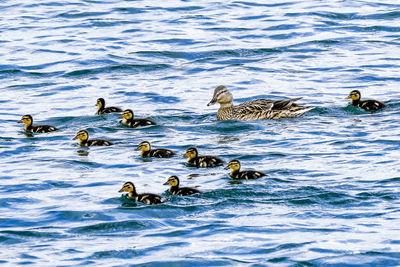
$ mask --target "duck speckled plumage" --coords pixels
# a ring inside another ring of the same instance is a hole
[[[149,142],[147,141],[143,141],[138,145],[138,149],[142,150],[141,155],[143,157],[150,157],[163,158],[167,158],[172,157],[175,153],[172,151],[168,149],[161,148],[155,149],[151,149],[151,146]]]
[[[167,182],[164,183],[164,185],[171,185],[171,186],[168,191],[169,191],[170,194],[182,196],[192,195],[193,194],[200,193],[202,192],[198,190],[193,188],[187,187],[179,187],[179,178],[176,176],[172,176],[168,178]]]
[[[188,157],[187,164],[191,166],[200,167],[215,167],[223,164],[223,161],[217,157],[213,156],[199,156],[198,153],[197,149],[193,147],[187,149],[185,155],[184,153],[183,157]]]
[[[128,192],[127,197],[132,200],[137,201],[150,205],[155,204],[160,204],[161,202],[162,197],[160,195],[149,193],[137,194],[134,184],[131,182],[126,182],[123,186],[119,191],[120,192]]]
[[[114,144],[109,141],[105,140],[95,139],[89,140],[89,135],[87,131],[85,130],[80,130],[73,139],[74,140],[79,139],[79,145],[82,146],[109,146]]]
[[[102,98],[98,98],[96,104],[97,107],[98,105],[98,109],[96,113],[97,114],[99,115],[102,114],[117,112],[122,112],[122,109],[121,109],[117,107],[105,107],[105,100]]]
[[[388,106],[387,105],[379,101],[375,100],[361,100],[361,95],[360,91],[356,90],[354,90],[350,92],[349,96],[346,97],[346,99],[351,99],[351,104],[354,106],[359,107],[367,111],[376,111],[384,108]]]
[[[125,110],[124,110],[121,117],[124,119],[119,122],[126,126],[131,128],[135,128],[139,126],[143,126],[156,125],[156,123],[148,119],[136,119],[135,120],[133,111],[129,109]]]
[[[59,130],[55,127],[50,125],[39,125],[33,126],[33,119],[31,115],[25,115],[17,122],[20,123],[25,123],[24,129],[26,132],[37,133],[45,133],[54,131]]]
[[[293,103],[302,97],[286,100],[280,100],[262,99],[250,100],[237,105],[233,105],[233,97],[229,90],[224,86],[220,85],[214,91],[213,99],[208,104],[208,106],[212,105],[216,103],[220,103],[220,107],[217,114],[217,120],[242,120],[246,121],[268,119],[278,119],[296,117],[300,116],[315,107],[303,107]]]
[[[228,166],[224,168],[227,169],[231,168],[232,170],[231,174],[230,172],[230,177],[233,179],[243,179],[247,180],[252,179],[256,179],[267,175],[263,173],[258,171],[240,171],[240,167],[241,167],[239,160],[234,159],[236,160],[231,160],[228,164]]]

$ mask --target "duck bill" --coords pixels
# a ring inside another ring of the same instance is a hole
[[[351,96],[347,96],[347,97],[344,98],[346,99],[351,99]]]
[[[71,139],[74,140],[75,140],[79,137],[76,136]]]
[[[141,147],[139,146],[134,150],[138,151],[141,150]]]
[[[182,158],[188,157],[187,154],[188,153],[186,153],[182,155]]]
[[[164,185],[168,185],[169,184],[168,181],[164,183],[162,184]]]
[[[24,123],[22,122],[24,121],[20,120],[16,123]]]
[[[231,167],[229,165],[223,168],[225,169],[226,170],[227,170]]]
[[[122,187],[118,192],[121,192],[119,193],[124,192],[123,188]]]
[[[214,97],[207,105],[208,106],[214,105],[217,101],[218,100]]]

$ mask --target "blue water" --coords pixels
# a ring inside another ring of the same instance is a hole
[[[395,266],[400,264],[400,169],[399,165],[400,133],[400,2],[393,0],[261,1],[126,1],[104,0],[78,1],[11,1],[1,1],[2,18],[0,22],[0,156],[0,264],[5,265],[65,266],[77,265],[113,266],[130,264],[140,266],[316,266]],[[301,118],[273,121],[237,122],[216,120],[217,106],[207,107],[215,87],[224,84],[233,92],[236,103],[255,98],[284,98],[303,97],[300,103],[318,107]],[[227,161],[238,157],[243,168],[264,171],[269,176],[255,181],[232,182],[223,167],[208,169],[188,168],[180,156],[189,146],[196,146],[202,154],[216,155]],[[130,129],[119,125],[118,114],[95,116],[97,97],[105,97],[107,105],[133,109],[137,117],[151,118],[159,124],[153,127]],[[134,182],[138,191],[162,194],[168,200],[159,206],[127,203],[118,191],[126,180]],[[387,109],[371,114],[349,106],[345,98],[352,89],[360,89],[363,97],[381,100],[389,105]],[[142,159],[134,148],[145,139],[155,146],[172,149],[179,155],[170,159]],[[163,184],[171,174],[179,176],[182,185],[195,187],[205,193],[188,197],[169,196]],[[53,133],[26,135],[18,121],[23,114],[31,114],[36,122],[54,125],[62,130]],[[72,138],[81,129],[88,129],[92,138],[103,138],[116,143],[111,147],[80,148]]]

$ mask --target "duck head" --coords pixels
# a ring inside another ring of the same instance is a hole
[[[233,161],[232,159],[224,169],[229,169],[229,168],[233,170],[233,171],[237,171],[240,170],[240,164],[239,160],[235,159]]]
[[[87,131],[86,130],[82,130],[78,132],[77,133],[76,135],[72,140],[80,139],[79,140],[80,143],[83,142],[87,141],[89,137],[89,135]]]
[[[183,157],[188,157],[188,160],[195,158],[198,156],[198,152],[196,148],[192,147],[191,147],[187,149],[185,155],[184,153]]]
[[[137,149],[142,151],[143,152],[149,151],[151,148],[151,146],[149,142],[148,141],[144,141],[139,144]]]
[[[179,178],[176,176],[172,176],[168,178],[167,182],[164,183],[164,185],[168,185],[168,184],[172,186],[178,186],[179,184]]]
[[[134,114],[132,110],[130,109],[125,110],[123,111],[121,116],[119,117],[126,119],[124,120],[129,120],[133,118],[134,116]]]
[[[206,105],[209,106],[213,105],[218,102],[219,103],[222,105],[225,104],[231,104],[233,100],[233,97],[229,90],[225,86],[221,85],[216,88],[215,88],[212,100]]]
[[[350,94],[344,99],[351,99],[355,101],[360,100],[361,96],[361,95],[360,91],[356,90],[351,91]]]

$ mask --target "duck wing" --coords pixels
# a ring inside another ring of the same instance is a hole
[[[360,102],[359,106],[365,110],[368,111],[376,111],[380,109],[385,108],[387,105],[379,101],[375,100],[363,100],[365,101],[360,101]]]
[[[299,98],[295,98],[287,100],[277,100],[273,102],[273,105],[272,110],[282,110],[289,109],[293,107],[298,107],[298,105],[294,103],[296,101],[302,98],[303,97],[297,97]]]

